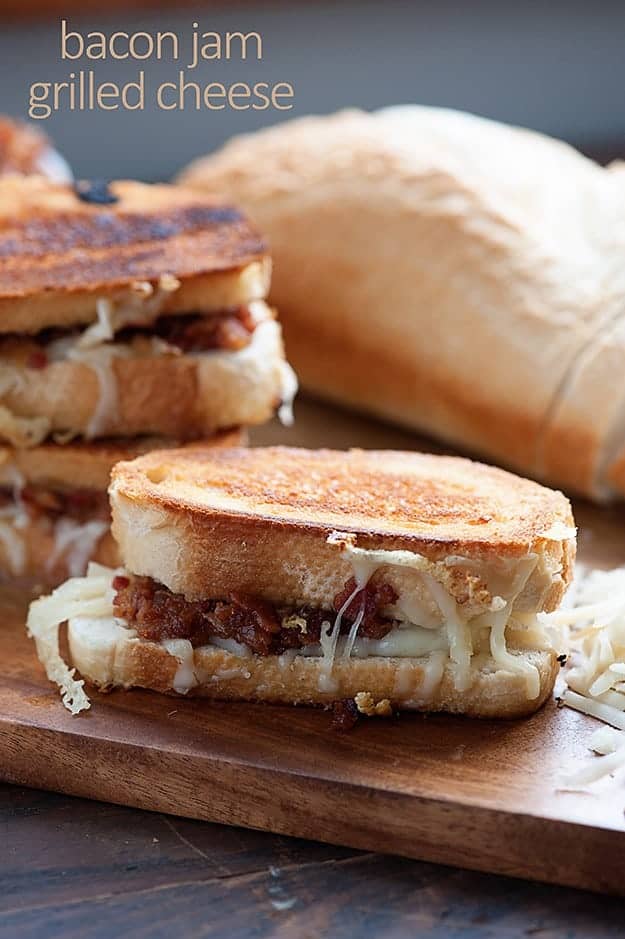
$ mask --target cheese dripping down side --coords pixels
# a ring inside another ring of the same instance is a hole
[[[323,680],[327,688],[332,686],[332,671],[337,654],[349,657],[353,651],[362,614],[354,621],[347,642],[340,644],[338,640],[343,615],[377,570],[384,567],[407,567],[418,571],[422,576],[433,601],[440,611],[447,639],[448,655],[451,662],[455,685],[459,691],[467,691],[472,681],[471,667],[474,650],[472,625],[453,596],[432,574],[432,566],[423,555],[403,550],[369,550],[356,547],[356,534],[334,531],[328,537],[327,542],[338,547],[350,562],[356,586],[336,617],[333,625],[322,634]],[[537,668],[520,655],[508,651],[505,628],[509,625],[515,600],[522,592],[538,562],[538,555],[530,554],[519,565],[513,581],[513,592],[507,600],[497,596],[493,601],[492,610],[486,618],[483,613],[479,618],[479,627],[490,628],[490,652],[495,663],[503,669],[521,674],[525,678],[528,699],[532,700],[539,696],[540,688],[540,676]],[[410,623],[405,625],[418,628],[420,623]]]

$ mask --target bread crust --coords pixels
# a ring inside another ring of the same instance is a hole
[[[103,298],[122,304],[132,290],[118,287],[111,289],[99,286],[93,289],[73,291],[71,295],[48,290],[34,295],[0,297],[0,333],[35,334],[46,328],[67,328],[97,321],[97,301]],[[271,273],[271,263],[268,257],[239,268],[202,274],[182,279],[178,288],[165,296],[159,309],[160,315],[173,315],[191,312],[214,313],[262,299],[267,295]],[[149,281],[154,288],[158,288],[158,277]]]
[[[3,260],[0,287],[0,331],[36,332],[47,326],[59,326],[96,318],[95,299],[130,287],[138,281],[157,282],[163,273],[173,275],[182,282],[183,295],[170,301],[173,312],[182,301],[186,312],[193,312],[192,302],[205,292],[208,309],[216,309],[252,283],[257,297],[259,285],[267,285],[268,267],[264,242],[239,211],[179,187],[122,181],[112,183],[109,188],[117,201],[103,205],[80,200],[72,186],[50,182],[41,177],[9,177],[0,180],[0,256]],[[241,302],[256,298],[243,295]]]
[[[250,656],[240,657],[216,647],[205,646],[193,650],[193,670],[200,683],[189,689],[189,695],[216,699],[314,705],[326,705],[338,699],[352,698],[361,691],[370,692],[376,702],[387,698],[394,708],[401,710],[441,711],[483,718],[515,718],[531,714],[540,707],[552,692],[559,666],[554,652],[523,652],[525,659],[537,667],[540,677],[540,692],[536,699],[528,700],[525,679],[518,673],[496,667],[492,661],[472,670],[472,685],[465,691],[457,691],[449,664],[445,666],[440,682],[428,680],[424,659],[374,658],[352,658],[348,661],[336,661],[332,674],[334,685],[325,691],[320,660],[306,657]],[[68,636],[72,661],[84,678],[101,689],[141,687],[172,694],[181,662],[162,645],[139,639],[123,628],[94,628],[94,621],[72,620],[69,625]]]
[[[247,347],[236,352],[218,351],[195,355],[152,354],[112,357],[109,370],[116,402],[94,428],[93,419],[101,397],[101,387],[97,372],[86,362],[69,360],[52,362],[40,370],[13,361],[9,367],[13,381],[2,396],[1,403],[18,417],[46,419],[49,434],[70,432],[83,437],[131,437],[153,435],[191,439],[207,436],[220,429],[263,422],[269,418],[281,400],[283,385],[283,349],[279,324],[269,318],[257,326]]]
[[[180,176],[183,184],[239,202],[271,240],[275,268],[271,296],[280,309],[289,355],[305,387],[318,394],[430,434],[473,453],[483,453],[510,467],[596,497],[606,492],[596,470],[602,466],[614,374],[610,367],[599,375],[593,395],[600,407],[590,419],[585,402],[586,382],[570,382],[582,354],[622,316],[621,247],[617,234],[623,192],[614,172],[607,172],[560,142],[523,130],[442,109],[406,107],[369,114],[351,111],[327,117],[296,119],[259,133],[234,139],[218,152],[192,164]],[[571,392],[561,408],[557,403],[564,388]]]
[[[234,590],[263,596],[279,605],[325,607],[353,575],[352,563],[328,537],[333,531],[352,533],[358,548],[409,551],[436,565],[435,575],[472,616],[488,608],[495,595],[508,588],[530,556],[537,560],[514,606],[518,611],[556,608],[571,578],[575,551],[570,504],[563,495],[497,469],[458,458],[388,451],[311,451],[279,447],[209,453],[192,446],[183,451],[152,453],[114,468],[110,490],[114,532],[128,570],[152,577],[191,599],[225,596]],[[384,577],[401,596],[424,590],[420,573],[413,568],[385,566]],[[472,563],[447,563],[457,555]]]
[[[619,320],[601,331],[580,355],[549,417],[541,444],[539,470],[543,477],[558,478],[568,489],[590,495],[598,501],[607,501],[619,492],[625,495],[625,485],[619,471],[619,452],[625,445],[625,374],[622,367],[625,356],[625,320]],[[609,378],[610,393],[606,396],[606,377]]]

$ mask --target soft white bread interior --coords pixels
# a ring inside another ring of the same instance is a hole
[[[330,689],[323,681],[323,665],[318,657],[238,655],[212,645],[193,649],[190,643],[180,640],[165,644],[141,640],[110,618],[93,619],[78,617],[69,622],[68,637],[72,661],[84,679],[101,689],[141,687],[161,692],[180,693],[217,699],[260,701],[277,703],[322,705],[368,692],[376,702],[388,699],[393,709],[443,711],[477,717],[516,718],[535,711],[551,693],[559,666],[554,651],[523,651],[516,654],[539,671],[540,686],[537,698],[528,699],[525,679],[522,674],[500,666],[487,657],[474,664],[468,689],[458,691],[451,665],[442,658],[356,658],[337,660],[333,672],[334,683]]]
[[[289,355],[305,386],[314,392],[410,426],[533,475],[600,499],[625,491],[622,474],[610,472],[612,460],[625,443],[625,409],[613,397],[614,382],[620,382],[622,299],[625,290],[624,175],[621,166],[604,170],[563,143],[535,133],[449,110],[413,106],[387,109],[373,114],[352,111],[285,122],[274,128],[234,139],[218,152],[195,162],[180,175],[184,184],[241,204],[270,239],[275,266],[271,297],[280,308]]]
[[[130,438],[140,435],[156,435],[190,439],[209,436],[219,429],[260,423],[271,417],[275,409],[290,392],[289,380],[290,372],[284,358],[280,327],[261,302],[262,315],[248,345],[236,351],[218,350],[195,354],[177,354],[145,339],[132,344],[112,343],[55,361],[40,369],[29,368],[19,342],[10,354],[6,349],[2,361],[3,387],[0,396],[0,435],[14,445],[33,445],[53,434],[70,434],[90,439],[115,436]]]

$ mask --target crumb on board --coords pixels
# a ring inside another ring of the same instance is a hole
[[[362,691],[356,694],[354,700],[359,713],[371,717],[375,716],[388,717],[392,716],[392,707],[389,699],[385,698],[375,702],[371,693]]]

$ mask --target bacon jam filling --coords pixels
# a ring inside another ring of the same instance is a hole
[[[173,349],[185,354],[201,353],[212,351],[237,351],[249,345],[256,326],[256,320],[248,305],[244,305],[214,314],[194,314],[162,315],[150,324],[126,325],[115,334],[111,342],[128,344],[138,339],[158,339]],[[0,339],[0,354],[23,357],[27,368],[44,369],[55,358],[50,353],[53,344],[61,340],[80,339],[81,331],[74,328],[48,328],[33,336],[6,335]]]
[[[53,518],[66,517],[80,523],[96,520],[110,521],[110,509],[106,492],[79,488],[63,490],[54,490],[42,487],[25,485],[18,491],[5,488],[0,489],[0,507],[12,506],[23,511],[32,519],[45,515]]]
[[[353,599],[342,613],[341,633],[347,633],[357,617],[362,617],[358,631],[360,636],[371,639],[381,639],[393,629],[394,621],[383,615],[382,610],[397,601],[397,594],[389,584],[370,582],[356,593],[356,581],[351,578],[334,598],[332,610],[304,608],[292,609],[279,608],[256,596],[234,592],[224,599],[190,601],[148,577],[117,575],[113,581],[114,596],[113,604],[115,615],[125,620],[142,639],[158,642],[168,639],[187,639],[195,646],[205,645],[214,638],[234,640],[259,655],[279,655],[290,649],[296,649],[320,642],[323,622],[333,624],[338,613],[353,594]]]

